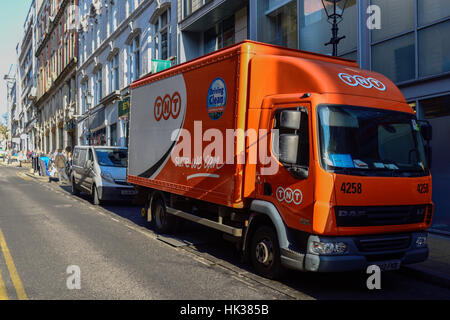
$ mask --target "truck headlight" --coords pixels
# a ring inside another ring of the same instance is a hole
[[[105,180],[111,183],[115,183],[114,179],[111,173],[107,172],[105,172],[101,174],[101,177]]]
[[[417,248],[421,248],[426,247],[427,243],[427,237],[425,236],[419,236],[416,238],[416,242],[415,244]]]
[[[309,244],[308,251],[313,254],[320,255],[325,255],[342,254],[346,253],[347,249],[347,245],[343,242],[328,242],[314,241],[310,241]]]

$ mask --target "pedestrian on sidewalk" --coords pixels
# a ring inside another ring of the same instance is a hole
[[[56,169],[58,173],[59,183],[61,184],[63,183],[63,179],[68,182],[70,180],[69,179],[66,173],[66,158],[61,149],[59,149],[57,155],[56,153],[54,164],[55,162]]]

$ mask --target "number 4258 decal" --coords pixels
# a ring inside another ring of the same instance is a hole
[[[360,183],[349,183],[343,182],[340,191],[347,194],[361,194],[362,192],[362,184]]]

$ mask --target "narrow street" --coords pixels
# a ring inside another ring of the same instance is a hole
[[[194,225],[186,225],[182,233],[172,238],[158,236],[140,217],[139,208],[123,204],[110,203],[100,207],[93,206],[87,196],[75,197],[70,194],[70,187],[61,187],[57,184],[40,181],[25,175],[26,170],[0,166],[0,298],[17,299],[230,299],[234,300],[253,299],[269,300],[274,299],[450,299],[450,289],[420,280],[401,271],[382,275],[382,289],[371,291],[366,288],[367,275],[351,273],[337,274],[319,274],[288,272],[285,279],[280,282],[266,280],[253,274],[249,266],[241,263],[230,244],[221,239],[221,235]],[[68,290],[67,283],[69,266],[78,266],[81,272],[81,289]]]

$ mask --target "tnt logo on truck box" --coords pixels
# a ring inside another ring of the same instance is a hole
[[[156,122],[161,120],[161,118],[168,120],[170,116],[174,119],[177,119],[180,113],[181,109],[181,98],[179,93],[177,91],[171,95],[167,94],[164,97],[158,96],[155,101],[154,108],[154,114]]]
[[[132,101],[132,105],[137,106],[131,116],[134,125],[130,127],[130,133],[131,139],[139,139],[139,144],[130,143],[130,173],[151,178],[155,178],[165,165],[170,159],[170,153],[175,143],[171,139],[173,131],[183,128],[186,115],[186,110],[187,96],[184,76],[180,74],[154,83],[152,83],[150,91],[147,87],[139,87],[133,90]]]

